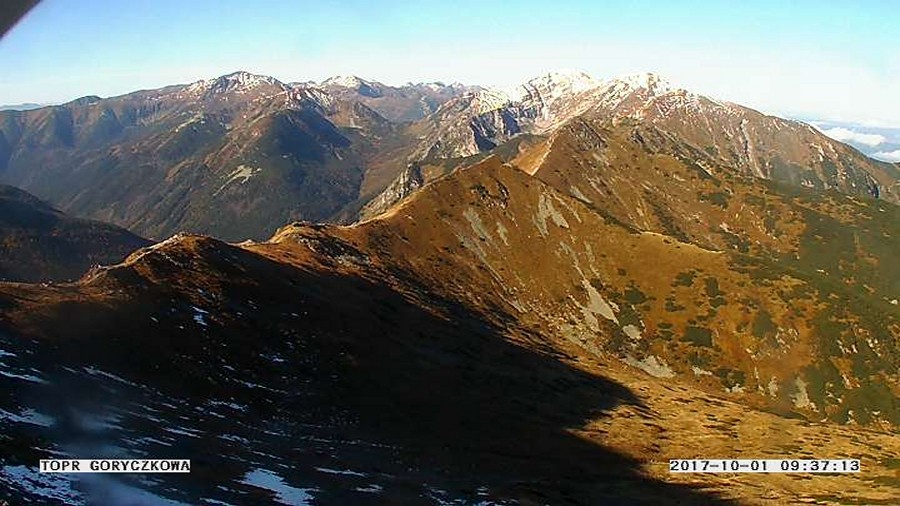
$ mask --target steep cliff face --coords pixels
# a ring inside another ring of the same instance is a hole
[[[369,219],[387,211],[392,207],[409,196],[424,185],[425,181],[422,170],[419,166],[414,164],[410,166],[397,177],[385,190],[363,207],[359,214],[361,220]]]

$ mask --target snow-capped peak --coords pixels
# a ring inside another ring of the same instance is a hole
[[[233,73],[222,76],[217,79],[219,81],[233,83],[242,87],[254,87],[265,83],[270,84],[274,84],[278,82],[274,77],[253,74],[245,71],[238,71]]]
[[[537,86],[561,88],[565,88],[575,93],[585,91],[597,87],[600,83],[587,73],[579,70],[558,70],[529,80],[526,84]]]
[[[350,88],[357,88],[363,85],[368,85],[369,82],[356,76],[350,75],[340,75],[336,76],[333,76],[323,81],[321,85],[329,85]]]
[[[617,88],[631,92],[641,90],[645,90],[652,96],[659,96],[670,92],[676,89],[668,80],[654,73],[648,72],[623,76],[612,79],[607,83],[609,88]]]
[[[566,96],[575,95],[598,87],[601,83],[583,71],[575,70],[558,70],[530,79],[521,85],[510,91],[509,95],[516,100],[523,100],[527,96],[536,94],[551,100]]]
[[[322,82],[322,87],[336,87],[354,91],[364,96],[376,98],[382,95],[382,84],[372,81],[368,81],[358,77],[350,75],[351,76],[334,76]]]
[[[238,71],[212,79],[203,80],[192,83],[189,87],[189,91],[230,92],[236,91],[241,92],[266,84],[286,88],[281,82],[272,77],[253,74],[245,71]]]
[[[319,82],[312,80],[305,81],[295,81],[287,84],[292,88],[304,88],[319,87]]]
[[[428,82],[426,83],[420,83],[417,85],[426,88],[432,91],[439,91],[447,87],[447,86],[440,82]]]

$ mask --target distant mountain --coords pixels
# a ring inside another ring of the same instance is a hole
[[[452,98],[480,88],[456,84],[446,85],[442,83],[412,83],[399,87],[388,86],[378,82],[365,80],[355,76],[336,76],[319,83],[320,87],[339,98],[357,100],[391,121],[400,123],[417,121],[432,113],[442,104]]]
[[[549,74],[532,80],[513,92],[486,90],[450,100],[423,123],[418,132],[421,143],[417,154],[424,159],[465,157],[490,150],[521,134],[551,135],[557,127],[583,115],[594,122],[620,123],[630,121],[657,128],[698,152],[700,158],[709,158],[737,173],[821,189],[835,188],[845,193],[874,196],[900,203],[900,174],[894,166],[871,159],[829,138],[807,125],[765,115],[745,107],[704,97],[673,86],[657,75],[645,74],[597,82],[582,72]]]
[[[770,248],[780,249],[786,236],[772,225],[772,206],[745,188],[765,182],[783,192],[790,188],[808,188],[827,195],[834,191],[857,192],[856,198],[870,198],[875,190],[897,188],[879,185],[869,172],[863,172],[858,167],[880,170],[884,181],[890,181],[889,172],[897,170],[887,164],[868,162],[852,149],[838,143],[829,144],[832,154],[845,162],[847,172],[827,173],[828,163],[823,161],[824,172],[804,169],[802,180],[796,181],[789,170],[769,171],[774,165],[765,165],[767,172],[762,174],[742,173],[742,168],[752,171],[755,166],[740,158],[741,154],[724,146],[734,140],[725,134],[714,148],[702,149],[688,140],[690,121],[679,122],[681,133],[673,134],[668,123],[624,121],[609,122],[604,114],[586,114],[562,126],[544,141],[517,152],[510,161],[523,170],[585,202],[620,222],[636,229],[661,233],[714,250],[738,248],[746,251]],[[797,143],[793,148],[769,153],[798,153],[797,149],[821,146],[822,139],[808,127],[776,123],[782,129],[791,129],[788,139]]]
[[[283,223],[295,219],[326,220],[357,196],[367,159],[396,128],[362,103],[338,100],[314,86],[292,87],[268,77],[239,72],[218,78],[106,99],[87,97],[62,105],[30,111],[0,113],[0,180],[29,190],[71,213],[120,224],[151,237],[164,237],[183,229],[211,233],[227,239],[263,238]]]
[[[34,103],[24,103],[22,104],[4,105],[0,105],[0,111],[13,110],[17,110],[22,111],[36,109],[44,106],[45,105]]]
[[[9,186],[0,185],[0,279],[7,281],[21,281],[32,282],[76,280],[96,265],[108,265],[118,263],[134,250],[146,246],[149,242],[123,229],[99,222],[70,218],[25,192]]]
[[[295,220],[347,223],[376,215],[432,180],[493,153],[509,161],[527,151],[535,156],[525,164],[537,171],[541,155],[529,148],[538,145],[548,148],[567,132],[631,125],[659,140],[638,149],[638,157],[652,149],[720,172],[897,202],[900,173],[893,164],[876,161],[802,123],[767,116],[742,106],[704,97],[675,87],[652,73],[599,81],[579,71],[546,74],[507,91],[455,84],[425,83],[395,87],[353,76],[337,76],[321,82],[285,83],[273,78],[238,72],[217,78],[103,99],[89,96],[61,105],[30,111],[0,111],[0,182],[19,186],[73,215],[115,223],[147,237],[163,238],[180,231],[210,234],[226,240],[265,239],[284,223]]]
[[[353,78],[334,78],[321,83],[284,83],[271,77],[238,72],[217,78],[108,98],[86,97],[61,105],[30,111],[7,111],[0,113],[0,181],[22,187],[70,213],[122,225],[150,237],[163,238],[181,230],[209,233],[228,240],[263,239],[285,222],[297,220],[329,221],[352,215],[357,201],[383,189],[395,175],[394,166],[405,166],[406,144],[403,122],[417,119],[468,88],[459,85],[421,84],[397,88]],[[388,180],[378,177],[380,169],[388,171]]]

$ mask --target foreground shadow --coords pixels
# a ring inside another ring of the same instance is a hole
[[[464,307],[415,287],[404,295],[377,281],[321,268],[304,270],[213,241],[202,241],[193,250],[145,260],[145,274],[122,270],[99,279],[87,291],[121,294],[112,299],[77,301],[75,294],[48,301],[30,315],[28,332],[40,337],[31,366],[51,376],[60,369],[96,368],[170,399],[184,399],[184,408],[153,411],[166,423],[194,424],[190,431],[201,436],[172,438],[172,447],[148,451],[151,456],[193,458],[194,468],[189,476],[165,476],[159,486],[181,501],[197,503],[201,497],[260,504],[289,496],[248,486],[248,477],[262,457],[235,458],[243,451],[267,454],[286,482],[307,484],[312,504],[428,504],[492,500],[532,504],[731,504],[713,493],[644,477],[635,460],[568,432],[625,404],[640,405],[640,400],[625,385],[569,367],[549,350],[527,348],[510,342],[499,328]],[[98,397],[98,385],[52,380],[31,394],[53,399],[54,416],[64,420],[73,398]],[[245,408],[226,417],[194,417],[215,399],[226,399]],[[59,422],[41,436],[57,443],[72,440],[71,424]],[[107,404],[124,404],[123,396],[146,395],[119,389],[102,397]],[[11,300],[10,293],[37,288],[1,286],[0,300]],[[241,446],[223,442],[222,434],[243,434]],[[135,422],[128,429],[133,436],[152,430]],[[257,439],[249,431],[269,427]],[[429,303],[412,302],[410,292]]]

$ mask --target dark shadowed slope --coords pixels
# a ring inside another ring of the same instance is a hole
[[[0,482],[5,498],[46,500],[48,493],[28,481],[14,481],[50,449],[83,456],[126,454],[153,457],[191,456],[195,464],[190,476],[163,476],[151,483],[126,477],[96,481],[59,477],[53,488],[73,502],[101,503],[104,498],[147,495],[196,505],[203,497],[233,503],[261,503],[285,497],[266,490],[259,478],[272,478],[321,504],[444,504],[448,501],[538,504],[730,504],[696,485],[669,484],[645,474],[638,459],[572,432],[590,421],[602,420],[621,410],[649,412],[642,399],[619,382],[579,366],[545,338],[502,325],[430,291],[346,242],[310,231],[310,247],[291,242],[254,247],[255,252],[199,237],[181,237],[132,256],[126,264],[98,272],[76,285],[48,288],[2,285],[4,372],[4,448]],[[42,423],[21,423],[21,413]]]
[[[91,266],[99,264],[107,265],[119,262],[135,249],[146,246],[149,242],[121,228],[99,222],[72,218],[56,210],[29,194],[14,187],[0,185],[0,280],[29,282],[73,280],[84,274]]]

